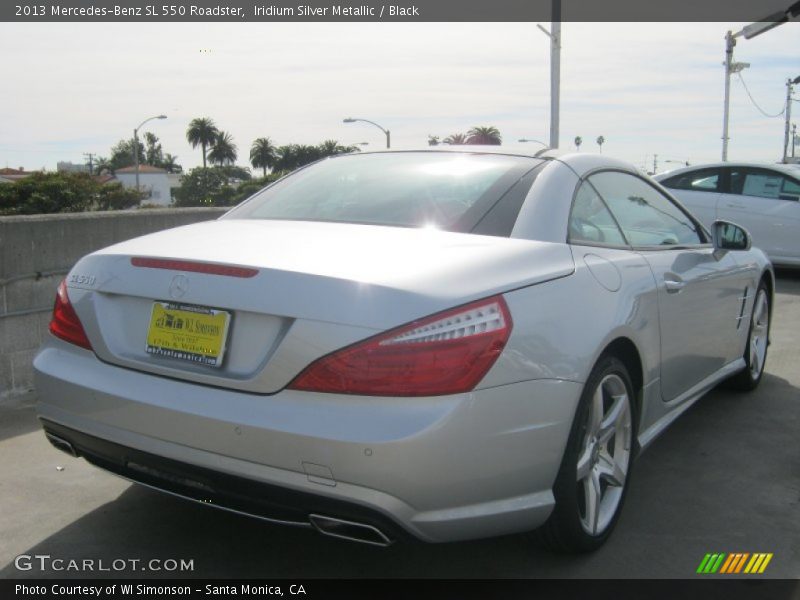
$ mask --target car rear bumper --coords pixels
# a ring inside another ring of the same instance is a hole
[[[409,534],[425,541],[440,542],[483,537],[532,529],[546,520],[553,507],[552,489],[581,389],[581,384],[553,379],[521,382],[460,395],[425,398],[378,398],[284,391],[266,396],[196,385],[108,365],[89,352],[51,338],[34,360],[40,417],[47,433],[67,442],[90,462],[134,481],[201,502],[282,523],[321,528],[319,519],[331,518],[377,530],[380,534],[361,529],[335,529],[341,533],[362,532],[376,543]]]

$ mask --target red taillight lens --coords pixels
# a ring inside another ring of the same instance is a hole
[[[52,318],[49,327],[50,332],[54,335],[66,341],[77,345],[87,349],[92,350],[91,345],[86,335],[82,325],[76,313],[69,300],[67,289],[66,282],[62,281],[58,288]]]
[[[428,317],[372,338],[319,359],[301,372],[289,386],[290,389],[317,392],[393,396],[427,396],[459,393],[472,390],[488,371],[502,351],[511,332],[512,322],[505,301],[497,296]]]

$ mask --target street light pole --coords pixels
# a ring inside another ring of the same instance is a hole
[[[560,61],[561,39],[561,0],[552,0],[551,30],[549,31],[537,23],[537,27],[550,38],[551,45],[550,60],[550,89],[551,93],[550,110],[550,147],[556,150],[559,146],[560,92]]]
[[[386,138],[386,148],[390,150],[390,130],[386,129],[374,122],[366,119],[360,118],[354,118],[351,117],[343,119],[343,123],[351,123],[359,121],[365,122],[370,124],[380,129],[385,134]]]
[[[741,72],[744,69],[750,67],[749,63],[739,62],[733,62],[733,50],[736,44],[736,37],[742,35],[744,30],[733,34],[730,30],[726,34],[726,52],[724,65],[725,67],[725,84],[724,99],[722,147],[722,161],[727,162],[729,136],[728,134],[729,130],[730,80],[732,74]]]
[[[160,115],[151,117],[140,123],[138,127],[134,128],[134,149],[135,171],[135,183],[137,194],[140,190],[139,171],[138,141],[138,130],[149,121],[157,119],[166,119],[167,115]]]

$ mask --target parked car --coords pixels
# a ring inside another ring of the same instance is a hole
[[[709,233],[676,200],[626,162],[585,154],[535,156],[503,147],[460,147],[363,153],[325,159],[278,180],[217,220],[147,235],[92,253],[79,261],[59,288],[48,338],[34,360],[40,419],[53,445],[132,481],[216,507],[381,546],[407,535],[432,543],[535,530],[553,548],[590,551],[607,540],[621,512],[636,455],[703,394],[723,380],[751,390],[761,381],[767,353],[774,280],[770,263],[741,227],[718,221]]]
[[[800,266],[800,170],[797,165],[768,165],[737,163],[719,163],[684,168],[658,175],[654,178],[667,188],[709,227],[717,219],[728,220],[744,227],[751,235],[754,243],[766,253],[774,264],[786,266]]]

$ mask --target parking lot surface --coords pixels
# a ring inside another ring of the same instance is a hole
[[[594,554],[577,556],[552,555],[524,535],[441,545],[402,543],[383,549],[326,538],[309,531],[278,527],[174,498],[130,483],[55,450],[41,434],[33,406],[34,394],[0,405],[0,578],[36,577],[158,576],[261,578],[338,577],[497,578],[587,577],[600,578],[692,578],[705,553],[768,552],[774,555],[763,577],[800,578],[800,291],[800,273],[780,273],[766,373],[759,389],[749,395],[717,388],[692,407],[638,459],[623,514],[610,542]],[[123,571],[61,571],[15,568],[15,557],[22,555],[49,555],[54,558],[102,560],[107,567],[116,559],[143,561]],[[141,565],[152,559],[193,560],[193,570],[184,572],[142,571]]]

